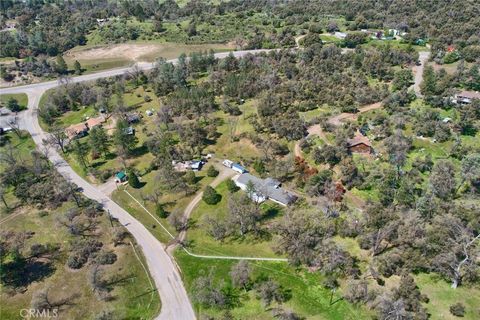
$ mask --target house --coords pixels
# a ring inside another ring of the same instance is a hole
[[[130,126],[124,129],[125,134],[130,135],[134,135],[135,133],[135,129],[132,127]]]
[[[65,129],[65,133],[70,140],[78,137],[82,137],[86,135],[87,134],[89,129],[85,123],[81,123],[73,125],[72,125],[68,127]]]
[[[136,113],[130,113],[125,115],[125,119],[129,124],[136,123],[140,121],[140,116]]]
[[[334,36],[340,39],[345,39],[347,35],[346,33],[340,32],[334,32]]]
[[[78,137],[82,137],[86,135],[90,129],[95,128],[93,127],[99,126],[106,121],[104,117],[102,116],[95,118],[91,118],[87,120],[83,123],[76,124],[70,126],[65,129],[65,132],[68,138],[71,139]]]
[[[100,126],[106,121],[104,117],[102,116],[94,118],[89,118],[85,123],[89,130],[97,126]]]
[[[258,203],[263,202],[268,199],[281,205],[286,206],[294,202],[298,197],[282,188],[280,182],[276,180],[271,178],[263,179],[259,178],[248,173],[243,173],[234,178],[233,180],[238,187],[244,191],[250,192],[250,190],[247,190],[249,184],[252,184],[254,188],[253,192],[249,195],[252,200]]]
[[[235,163],[233,164],[232,164],[231,168],[235,171],[241,174],[248,172],[244,167],[239,164]]]
[[[347,147],[350,153],[370,154],[373,153],[373,148],[368,138],[357,132],[353,139],[349,139],[347,142]]]
[[[421,38],[420,38],[416,40],[415,43],[416,45],[421,46],[426,46],[426,40],[425,40]]]
[[[118,183],[122,183],[128,180],[128,178],[126,174],[124,174],[126,173],[122,171],[115,173],[115,182]]]
[[[96,20],[98,25],[101,26],[105,25],[109,20],[109,18],[98,19],[98,17]]]
[[[469,104],[475,99],[480,99],[480,92],[470,91],[463,91],[459,93],[457,93],[454,97],[453,102],[459,104]]]
[[[196,160],[195,161],[191,161],[189,165],[190,169],[194,171],[200,171],[204,163],[202,162],[204,161],[200,161]]]

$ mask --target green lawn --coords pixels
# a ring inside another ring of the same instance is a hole
[[[169,212],[178,211],[183,212],[194,196],[194,194],[185,196],[183,192],[173,192],[159,185],[155,178],[157,173],[153,171],[141,177],[141,181],[146,183],[143,187],[136,189],[129,187],[126,190],[146,208],[150,212],[157,217],[157,218],[174,236],[177,232],[172,228],[166,219],[160,218],[155,215],[155,208],[154,204],[148,201],[142,201],[142,195],[146,196],[153,193],[154,189],[159,189],[162,193],[160,202],[165,205],[165,209]],[[171,238],[145,210],[134,200],[130,196],[124,192],[123,187],[112,194],[112,198],[116,202],[141,222],[161,241],[165,243],[169,242]],[[199,191],[212,182],[212,178],[206,176],[206,169],[196,173]]]
[[[300,315],[310,319],[340,320],[347,319],[370,319],[371,315],[362,307],[354,306],[341,299],[340,293],[334,294],[334,304],[330,305],[330,291],[321,286],[322,276],[318,273],[311,273],[301,269],[296,269],[283,262],[250,262],[253,269],[252,278],[254,279],[270,277],[286,288],[290,289],[291,299],[284,304],[283,308],[293,310]],[[192,287],[196,278],[212,271],[217,283],[224,281],[230,283],[229,273],[232,266],[239,261],[202,259],[189,256],[182,250],[176,250],[175,257],[182,271],[182,276],[188,292],[192,295]],[[265,308],[252,291],[246,293],[239,289],[240,305],[230,310],[235,319],[273,319],[271,311]],[[207,315],[212,316],[220,316],[223,312],[216,309],[206,309],[194,303],[195,311],[199,317]]]
[[[28,105],[28,99],[27,94],[23,93],[19,93],[21,94],[4,94],[0,95],[0,106],[2,107],[6,107],[7,105],[7,103],[11,98],[16,99],[21,109],[26,109]]]
[[[449,284],[434,274],[425,274],[421,273],[414,277],[422,293],[427,295],[429,299],[429,303],[423,304],[431,315],[431,319],[449,319],[453,320],[459,318],[452,315],[449,311],[450,306],[456,303],[462,303],[465,307],[466,313],[463,319],[470,320],[478,319],[480,312],[480,286],[469,287],[461,286],[456,289],[452,289]]]

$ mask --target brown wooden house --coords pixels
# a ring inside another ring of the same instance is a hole
[[[348,145],[347,145],[349,152],[354,153],[366,154],[370,154],[374,151],[369,139],[365,136],[361,135],[358,131],[354,138],[348,140]]]

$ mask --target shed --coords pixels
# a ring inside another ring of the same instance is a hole
[[[235,171],[240,173],[241,174],[248,172],[244,167],[239,164],[235,163],[233,164],[232,164],[231,168]]]
[[[117,183],[121,183],[127,181],[128,178],[126,174],[124,174],[126,173],[122,171],[115,173],[115,182]]]

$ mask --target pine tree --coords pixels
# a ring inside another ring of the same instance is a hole
[[[87,158],[89,150],[89,148],[88,144],[85,144],[80,142],[76,139],[73,144],[73,152],[77,160],[78,161],[82,164],[84,168],[87,168],[88,162]]]
[[[161,218],[167,218],[168,214],[166,210],[165,210],[163,205],[162,204],[158,204],[156,207],[156,211],[157,215]]]
[[[215,189],[210,186],[207,186],[204,191],[203,194],[202,198],[205,202],[206,203],[210,205],[214,205],[218,203],[221,199],[221,195],[217,193]]]
[[[62,74],[66,74],[68,71],[68,67],[65,61],[62,56],[63,55],[58,55],[56,59],[56,63],[55,68],[57,72],[57,73]]]
[[[139,188],[141,185],[139,180],[137,176],[132,168],[128,168],[130,169],[127,169],[127,173],[128,181],[129,185],[134,188]]]
[[[76,75],[80,75],[82,72],[81,64],[80,64],[78,60],[75,60],[74,67],[75,73]]]
[[[110,143],[108,135],[105,130],[101,127],[95,127],[90,130],[89,137],[89,141],[93,149],[104,156],[104,157],[108,154],[109,150],[109,145]]]

